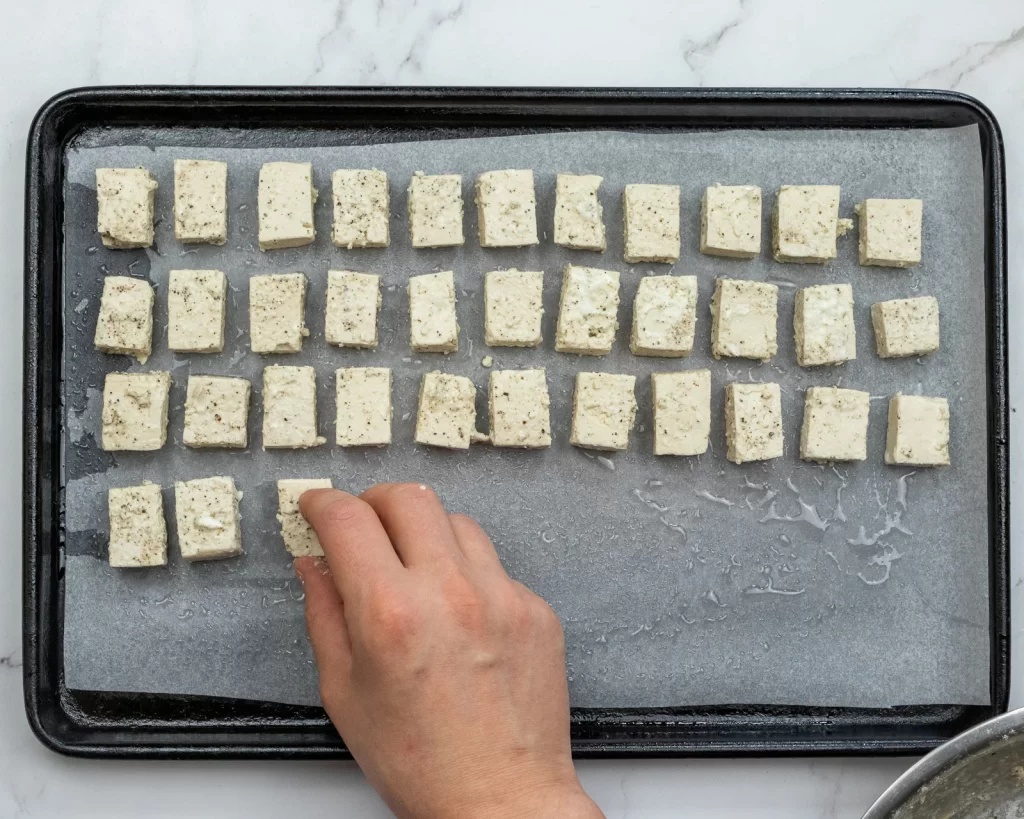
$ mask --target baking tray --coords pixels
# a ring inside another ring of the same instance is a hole
[[[186,143],[189,127],[213,126],[252,129],[359,128],[383,142],[572,129],[693,130],[752,128],[928,128],[978,125],[982,149],[986,192],[987,354],[992,669],[990,706],[919,706],[883,710],[745,706],[643,710],[578,709],[573,713],[573,746],[579,756],[645,754],[921,752],[1006,707],[1008,680],[1008,468],[1005,306],[1005,185],[999,128],[985,107],[963,95],[915,91],[772,91],[396,89],[237,89],[114,88],[71,91],[51,100],[37,115],[29,140],[26,235],[25,489],[25,692],[30,722],[41,739],[56,750],[83,755],[158,756],[341,756],[346,752],[320,710],[237,700],[70,691],[63,685],[61,533],[63,480],[60,457],[61,413],[63,158],[70,139],[84,127],[176,127]]]

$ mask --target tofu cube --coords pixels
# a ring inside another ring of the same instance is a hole
[[[315,239],[314,216],[314,204],[317,198],[317,192],[313,185],[311,163],[271,162],[261,166],[258,188],[258,238],[260,250],[290,248],[311,244]]]
[[[538,346],[542,343],[543,289],[543,272],[511,270],[491,271],[485,275],[484,291],[485,309],[485,343],[490,346],[507,346],[530,347]]]
[[[734,357],[767,361],[777,353],[777,311],[778,287],[764,282],[726,279],[717,279],[711,305],[712,321],[712,351],[715,358]]]
[[[325,335],[327,343],[338,346],[360,348],[376,348],[378,343],[378,314],[381,303],[381,277],[375,274],[347,271],[329,270],[328,277],[325,324]]]
[[[871,317],[876,339],[877,351],[880,357],[887,358],[926,355],[937,351],[940,346],[939,307],[936,297],[927,296],[876,303],[871,307]]]
[[[332,233],[332,241],[336,246],[350,249],[361,248],[387,247],[390,243],[389,230],[390,203],[387,174],[383,171],[342,169],[334,171],[332,178],[334,215]]]
[[[121,249],[150,247],[154,240],[154,226],[153,222],[155,192],[158,184],[148,169],[136,168],[96,168],[97,200],[98,208],[97,225],[104,247]]]
[[[781,393],[778,383],[751,384],[745,383],[733,383],[726,386],[726,403],[725,408],[727,460],[739,464],[776,458],[783,456],[783,433],[781,411]]]
[[[602,251],[606,250],[606,233],[603,217],[603,210],[598,194],[603,177],[595,175],[576,175],[560,173],[556,175],[556,195],[554,219],[554,244],[572,249]]]
[[[391,369],[383,367],[343,368],[336,370],[336,442],[338,446],[384,446],[391,443],[392,437]]]
[[[171,382],[170,373],[164,370],[145,373],[114,372],[106,374],[103,397],[102,424],[102,449],[106,451],[153,451],[162,448],[166,441],[169,387]]]
[[[110,567],[121,568],[139,568],[167,565],[167,534],[161,490],[158,485],[145,481],[141,485],[108,489],[109,533],[108,559]]]
[[[695,332],[697,293],[697,278],[692,276],[649,276],[641,278],[634,301],[632,333],[630,347],[633,354],[641,356],[670,357],[688,356],[692,351]]]
[[[803,460],[815,462],[854,461],[867,459],[867,436],[870,401],[869,392],[831,387],[810,387],[806,393],[801,439],[800,456]]]
[[[458,325],[456,313],[456,300],[453,271],[446,271],[410,277],[408,288],[410,307],[410,344],[413,351],[450,353],[458,351]]]
[[[175,187],[174,202],[175,236],[181,243],[207,243],[217,245],[225,245],[227,237],[227,164],[221,161],[191,160],[177,159],[174,163],[174,181]]]
[[[322,557],[324,552],[315,532],[300,512],[299,500],[304,492],[315,489],[332,489],[331,479],[283,479],[277,481],[278,503],[277,519],[281,526],[282,536],[286,550],[294,557]]]
[[[759,186],[731,186],[717,185],[707,187],[701,203],[701,227],[700,250],[704,254],[743,259],[756,257],[761,251],[762,194]]]
[[[904,395],[898,393],[889,401],[887,438],[885,462],[893,465],[942,466],[950,464],[949,445],[949,425],[950,415],[947,398]]]
[[[678,261],[680,253],[680,190],[678,185],[626,184],[624,191],[625,260],[630,263],[649,262],[659,262],[672,263]]]
[[[303,273],[252,276],[249,285],[250,339],[252,351],[258,353],[291,353],[301,351],[304,337],[309,335],[304,323],[304,313],[307,285],[307,279]]]
[[[147,361],[152,351],[152,311],[154,300],[154,291],[149,282],[122,276],[106,276],[104,282],[94,341],[95,347],[99,350],[108,353],[134,356],[143,364]]]
[[[185,446],[199,448],[215,447],[234,448],[245,448],[248,442],[247,427],[251,386],[247,379],[242,378],[202,375],[191,375],[188,379],[184,412],[183,442]]]
[[[584,448],[609,451],[624,450],[628,448],[630,433],[634,425],[637,408],[635,396],[635,376],[603,373],[579,372],[576,379],[570,441],[573,446]]]
[[[267,366],[263,372],[263,448],[307,448],[320,445],[326,442],[325,438],[318,436],[317,427],[315,369],[310,366]]]
[[[568,265],[564,268],[555,346],[556,351],[586,355],[605,355],[611,351],[618,327],[617,315],[619,303],[619,272]]]
[[[794,311],[794,328],[797,361],[800,366],[814,366],[839,364],[856,358],[856,338],[853,308],[853,292],[850,284],[830,284],[805,288],[797,292]]]
[[[175,514],[179,547],[183,558],[188,562],[229,558],[242,554],[239,502],[242,493],[237,491],[232,477],[218,476],[175,483]]]
[[[451,449],[467,449],[476,437],[475,387],[469,378],[433,371],[423,375],[419,395],[415,439],[416,443]]]
[[[784,185],[780,188],[773,216],[773,250],[775,260],[779,262],[810,263],[825,263],[837,256],[836,240],[839,230],[838,212],[841,187],[829,185],[795,186]]]
[[[902,268],[921,264],[923,202],[919,199],[867,199],[854,207],[860,221],[859,244],[859,260],[861,265],[885,266]]]
[[[411,243],[414,248],[457,246],[464,244],[463,219],[462,178],[459,174],[427,175],[417,172],[411,179],[408,191],[408,213]]]
[[[171,350],[181,352],[212,353],[224,351],[227,281],[225,274],[219,270],[171,270],[169,274],[168,301],[168,345]]]
[[[709,369],[655,373],[651,375],[654,413],[654,452],[655,456],[666,455],[687,456],[700,455],[708,450],[710,435],[710,424],[711,374]]]
[[[478,233],[481,247],[518,247],[538,244],[534,182],[532,170],[504,170],[486,172],[479,175],[476,182],[476,200],[478,208]]]
[[[551,446],[550,405],[545,370],[541,369],[491,371],[489,386],[490,440],[495,447],[542,448]]]

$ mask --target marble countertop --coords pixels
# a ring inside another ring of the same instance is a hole
[[[34,112],[51,95],[69,87],[97,84],[331,84],[666,86],[885,86],[952,89],[975,95],[994,110],[1005,135],[1011,225],[1024,213],[1024,5],[1017,0],[864,0],[855,5],[822,3],[818,0],[524,0],[509,5],[477,0],[299,0],[285,5],[259,0],[185,1],[160,4],[135,0],[37,0],[4,4],[3,47],[0,51],[0,247],[5,248],[5,298],[0,300],[0,383],[14,385],[21,379],[21,263],[25,135]],[[5,545],[0,551],[0,817],[272,817],[287,811],[301,815],[384,817],[389,815],[353,765],[325,762],[102,762],[59,758],[32,737],[22,707],[20,473],[14,468],[0,479],[0,527]],[[611,818],[650,819],[669,816],[855,819],[913,760],[878,758],[580,762],[583,783]],[[1013,518],[1014,668],[1011,705],[1024,706],[1024,517]],[[13,397],[0,405],[0,460],[13,466],[21,457],[21,406]],[[1024,231],[1010,231],[1010,316],[1024,312],[1024,291],[1016,275],[1024,261]],[[1022,435],[1023,359],[1011,357],[1012,436]],[[1011,493],[1017,500],[1023,463],[1017,451],[1011,469]],[[1021,344],[1021,325],[1010,322],[1011,349]]]

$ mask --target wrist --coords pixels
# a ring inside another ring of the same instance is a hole
[[[574,780],[570,783],[531,790],[519,797],[502,800],[502,804],[483,809],[476,816],[480,819],[605,819],[604,814],[585,792],[579,782]]]

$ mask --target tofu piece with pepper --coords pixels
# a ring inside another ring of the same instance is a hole
[[[709,447],[711,412],[711,374],[709,369],[654,373],[651,377],[654,429],[654,440],[653,447],[655,455],[695,456],[705,453]]]
[[[854,304],[851,284],[828,284],[805,288],[797,292],[794,310],[794,329],[797,362],[801,366],[817,366],[838,364],[856,359],[856,335],[853,310]]]
[[[332,481],[328,478],[324,479],[282,479],[277,481],[278,505],[277,519],[280,525],[285,548],[292,557],[322,557],[324,553],[317,535],[300,511],[299,500],[306,491],[317,489],[332,489]]]
[[[619,286],[620,276],[618,272],[586,267],[567,265],[564,270],[555,345],[555,351],[585,355],[605,355],[611,351],[618,327]]]
[[[377,274],[348,271],[330,270],[328,276],[325,322],[325,336],[327,343],[338,346],[369,349],[376,348],[378,343],[378,315],[381,304],[381,277]]]
[[[408,286],[410,309],[410,346],[414,351],[451,353],[458,351],[458,329],[454,275],[451,270],[437,273],[414,276],[410,278]]]
[[[551,443],[550,403],[545,370],[541,368],[525,370],[500,370],[491,372],[489,382],[490,437],[492,445],[499,447],[524,448],[532,449],[549,447]]]
[[[248,379],[232,377],[201,375],[190,375],[188,379],[184,412],[183,442],[185,446],[197,448],[245,448],[248,442],[247,429],[251,387]]]
[[[598,194],[603,177],[596,175],[578,175],[559,173],[556,177],[556,191],[553,238],[554,244],[572,249],[598,251],[606,250],[606,231],[603,216],[603,210]]]
[[[542,343],[543,289],[543,272],[511,270],[486,272],[484,284],[485,317],[485,344],[492,346],[534,347]]]
[[[158,184],[147,168],[96,168],[97,202],[97,228],[105,247],[115,249],[143,248],[152,246],[154,239],[154,201]]]
[[[626,184],[623,197],[625,240],[625,260],[630,263],[651,262],[673,263],[678,261],[680,253],[680,188],[676,185],[644,184]]]
[[[175,484],[175,514],[178,542],[182,557],[189,562],[230,558],[242,554],[242,548],[239,503],[242,493],[237,490],[232,477],[218,476],[187,481],[180,481]]]
[[[803,460],[824,463],[839,461],[862,461],[867,459],[867,437],[870,402],[869,392],[831,387],[810,387],[806,393],[801,439],[800,456]]]
[[[570,441],[573,446],[597,450],[612,451],[628,449],[630,433],[634,426],[638,406],[635,397],[635,376],[629,375],[603,373],[581,372],[576,375]]]
[[[725,416],[727,459],[736,464],[773,459],[783,456],[783,435],[781,411],[781,393],[778,383],[751,384],[747,383],[732,383],[726,386]]]
[[[854,207],[860,221],[859,238],[859,260],[861,265],[886,266],[903,268],[920,264],[922,252],[922,228],[923,202],[919,199],[867,199]]]
[[[706,188],[701,204],[701,224],[700,251],[705,254],[742,259],[755,258],[761,251],[762,196],[760,187],[747,185],[739,186],[714,185]]]
[[[258,353],[291,353],[301,351],[303,340],[309,334],[304,322],[307,279],[303,273],[252,276],[249,283],[250,341],[252,351]]]
[[[712,320],[712,351],[715,358],[730,357],[744,358],[767,361],[777,353],[778,287],[764,282],[718,278],[711,303]]]
[[[939,303],[935,297],[926,296],[914,298],[893,300],[874,304],[871,309],[871,315],[878,355],[883,358],[920,356],[936,352],[940,346]]]
[[[391,443],[392,404],[391,397],[392,374],[390,368],[382,367],[344,368],[336,370],[336,442],[338,446],[348,447],[361,446],[384,446]]]
[[[317,434],[317,419],[315,369],[310,366],[267,366],[263,372],[263,400],[264,412],[262,430],[263,448],[294,448],[302,449],[322,445],[327,440]]]
[[[104,353],[131,355],[144,364],[152,353],[152,338],[154,291],[149,282],[124,276],[106,276],[104,282],[94,340],[95,347]]]
[[[174,206],[175,236],[181,243],[207,243],[215,245],[225,245],[227,237],[227,163],[219,161],[176,159],[174,163]]]
[[[692,351],[695,332],[697,296],[697,279],[693,276],[666,276],[646,276],[640,280],[634,301],[632,333],[630,347],[633,354],[638,356],[675,357],[688,356]]]
[[[841,187],[830,185],[793,186],[784,184],[779,190],[773,217],[773,254],[776,261],[798,263],[826,263],[837,256],[837,239],[840,229],[838,214]]]
[[[163,447],[166,441],[169,390],[171,381],[170,373],[166,371],[155,371],[146,373],[111,372],[106,375],[104,383],[101,438],[103,451],[155,451]]]
[[[478,211],[478,234],[481,247],[519,247],[538,244],[534,180],[532,170],[504,170],[481,173],[477,178],[475,188]]]
[[[346,248],[375,248],[388,247],[390,243],[389,228],[390,203],[387,173],[379,170],[338,169],[332,174],[333,212],[332,241],[335,246]]]
[[[214,353],[223,351],[226,317],[227,278],[221,270],[171,270],[169,274],[168,297],[168,345],[171,350],[181,352]]]
[[[258,239],[260,250],[280,249],[302,246],[312,243],[315,238],[314,215],[314,205],[317,199],[317,192],[313,185],[311,163],[281,162],[268,162],[261,167],[258,186]]]
[[[947,398],[897,394],[889,401],[887,437],[885,461],[889,465],[944,466],[950,464],[949,444],[950,440],[950,414]]]
[[[464,245],[463,219],[464,207],[462,195],[462,176],[457,174],[425,175],[418,171],[411,179],[408,191],[408,214],[411,244],[415,249]]]
[[[469,378],[433,371],[424,374],[420,386],[415,436],[416,443],[443,448],[467,450],[476,437],[475,386]]]
[[[144,480],[141,485],[108,489],[109,530],[108,561],[110,566],[116,568],[141,568],[167,565],[167,532],[160,486]]]

